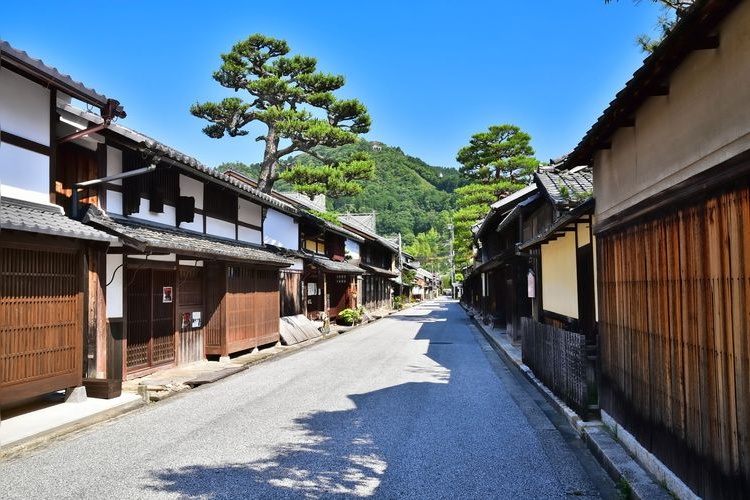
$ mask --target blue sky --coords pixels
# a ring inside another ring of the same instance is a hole
[[[13,2],[3,6],[0,16],[0,38],[123,104],[129,116],[120,122],[196,158],[210,167],[226,161],[258,162],[263,154],[261,144],[252,140],[264,130],[251,128],[248,137],[211,139],[200,132],[205,123],[189,114],[189,106],[196,101],[218,100],[233,93],[212,81],[211,74],[220,64],[219,54],[254,32],[287,40],[293,52],[316,57],[322,71],[345,75],[347,83],[338,96],[359,99],[367,106],[374,123],[367,137],[396,147],[433,165],[456,167],[455,154],[475,134],[495,124],[514,123],[529,133],[540,161],[558,157],[572,150],[645,58],[633,41],[637,34],[653,31],[658,10],[651,2],[604,4],[604,0],[488,1],[376,2],[246,1],[119,1],[73,2]]]

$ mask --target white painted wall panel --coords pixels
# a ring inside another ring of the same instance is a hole
[[[261,245],[261,232],[257,230],[252,229],[241,226],[238,226],[238,239],[241,241]]]
[[[299,232],[298,225],[293,218],[274,210],[268,209],[263,227],[264,231],[264,243],[289,249],[298,250],[299,244]]]
[[[351,241],[353,240],[345,239],[345,252],[350,256],[352,261],[361,261],[361,250],[359,242]]]
[[[179,228],[200,233],[203,233],[203,216],[196,214],[193,222],[184,222],[184,221],[179,224]]]
[[[206,216],[206,233],[212,235],[225,238],[236,239],[235,224]]]
[[[190,196],[195,198],[195,208],[202,210],[203,208],[203,202],[204,184],[200,181],[188,177],[180,174],[180,196]]]
[[[109,146],[107,148],[107,171],[106,175],[109,176],[118,174],[122,173],[122,151],[116,148]],[[122,179],[117,179],[119,180],[109,181],[113,184],[118,185],[122,185]]]
[[[50,91],[39,85],[5,68],[0,68],[0,110],[2,110],[2,130],[43,145],[50,145]]]
[[[176,219],[176,208],[165,204],[163,213],[149,212],[149,200],[141,197],[139,211],[140,212],[131,214],[130,217],[137,218],[143,220],[174,226]]]
[[[3,196],[41,203],[49,203],[49,157],[44,155],[23,149],[3,142],[0,146],[0,187]]]
[[[107,190],[106,199],[107,201],[105,210],[107,213],[118,214],[122,215],[123,211],[123,197],[121,193],[115,191]]]
[[[261,207],[256,204],[240,198],[238,200],[238,220],[246,223],[261,227],[262,223],[261,214]]]
[[[544,310],[554,312],[572,318],[578,318],[576,251],[575,233],[566,232],[563,237],[542,246],[542,296]]]
[[[122,266],[124,257],[120,254],[108,254],[106,257],[106,275],[107,283],[111,282],[106,288],[106,306],[108,319],[123,317],[123,296],[124,292],[123,273],[123,268],[117,266]]]

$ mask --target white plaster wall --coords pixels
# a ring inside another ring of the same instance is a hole
[[[361,259],[361,248],[359,242],[354,241],[347,239],[345,241],[345,251],[351,256],[351,260],[359,262]]]
[[[203,233],[203,215],[196,214],[193,222],[181,222],[179,225],[180,228],[201,233]]]
[[[110,190],[107,190],[107,202],[106,211],[107,213],[118,214],[122,215],[123,211],[123,198],[122,193]]]
[[[747,106],[750,101],[750,63],[750,39],[747,28],[750,24],[750,4],[743,1],[719,27],[720,45],[719,49],[693,51],[672,74],[669,83],[669,95],[650,97],[636,112],[635,127],[620,129],[612,136],[612,151],[601,151],[595,157],[594,183],[597,201],[596,210],[601,221],[677,183],[750,149],[750,122],[747,118]]]
[[[107,171],[106,175],[109,176],[123,173],[122,172],[122,151],[116,148],[109,146],[107,148]],[[122,185],[122,179],[117,179],[119,180],[110,181],[111,184]]]
[[[202,260],[186,260],[182,259],[178,261],[180,266],[191,267],[203,267],[204,264]]]
[[[195,208],[201,210],[203,209],[203,202],[204,186],[202,182],[180,174],[179,182],[180,186],[180,196],[191,196],[195,198]]]
[[[298,225],[293,218],[274,210],[269,209],[263,226],[264,232],[264,243],[289,249],[298,250],[299,244],[299,232]]]
[[[162,255],[129,255],[128,258],[138,260],[160,261],[165,262],[177,262],[176,254],[166,254]]]
[[[541,246],[542,274],[542,296],[543,306],[545,310],[573,318],[578,318],[576,251],[575,233],[566,232],[565,236]]]
[[[235,228],[235,224],[233,223],[209,217],[206,217],[206,233],[212,235],[225,238],[236,239]]]
[[[262,236],[260,231],[254,229],[248,228],[242,226],[238,226],[238,240],[249,243],[258,244],[259,246],[262,242],[261,237]]]
[[[50,145],[50,91],[39,85],[5,68],[0,68],[0,118],[2,125],[2,130],[46,146]]]
[[[591,242],[590,228],[590,224],[586,223],[576,223],[577,235],[577,244],[579,248],[585,246]]]
[[[166,204],[163,205],[164,213],[149,212],[148,208],[150,203],[148,199],[141,198],[139,208],[139,212],[130,214],[130,217],[152,222],[173,226],[175,225],[176,217],[176,208]]]
[[[293,259],[293,265],[289,267],[284,269],[285,270],[293,270],[302,271],[304,268],[304,261],[301,259],[296,259]]]
[[[23,149],[3,142],[0,146],[0,196],[30,201],[38,203],[49,203],[50,199],[49,194],[49,157],[41,154]]]
[[[108,254],[106,257],[106,278],[108,283],[111,282],[106,288],[106,301],[107,317],[111,319],[114,318],[121,318],[123,315],[123,296],[124,292],[123,273],[123,267],[117,267],[123,265],[123,256],[120,254]]]
[[[238,220],[242,222],[260,227],[262,226],[261,207],[258,205],[243,199],[239,197],[238,202]]]

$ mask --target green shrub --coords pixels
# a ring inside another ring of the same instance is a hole
[[[404,302],[404,297],[398,295],[393,297],[393,305],[394,309],[399,310],[403,308]]]
[[[356,324],[361,321],[361,315],[358,310],[354,310],[350,308],[346,308],[338,313],[337,319],[337,323],[342,325],[351,326]]]

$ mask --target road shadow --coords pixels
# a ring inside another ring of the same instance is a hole
[[[211,464],[207,456],[189,466],[154,470],[144,489],[185,498],[219,499],[226,498],[349,498],[373,496],[387,498],[543,498],[560,486],[543,479],[520,483],[487,480],[489,471],[500,477],[541,468],[537,462],[518,458],[519,453],[501,453],[499,447],[486,441],[488,432],[497,432],[497,423],[487,418],[487,400],[468,393],[466,383],[496,385],[497,381],[466,369],[462,358],[483,356],[469,329],[446,326],[454,311],[445,307],[430,307],[428,316],[400,315],[390,317],[398,321],[423,321],[413,340],[428,341],[426,356],[432,361],[403,367],[409,382],[361,394],[348,395],[354,408],[337,411],[319,411],[298,417],[283,429],[290,438],[263,458],[231,463]],[[505,438],[509,450],[522,450],[529,436],[508,425]],[[506,418],[524,418],[510,411]],[[248,456],[253,456],[252,443],[248,443]],[[442,404],[448,411],[436,411]],[[460,356],[450,350],[464,351]]]

